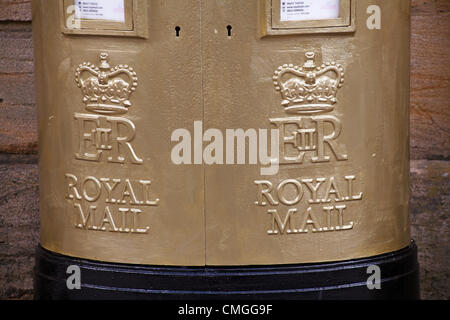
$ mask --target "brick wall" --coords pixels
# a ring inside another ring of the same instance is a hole
[[[450,0],[413,0],[412,15],[411,146],[412,209],[411,214],[413,236],[418,244],[421,267],[422,297],[426,299],[450,299],[450,273],[447,265],[450,261],[449,243],[450,165],[450,90],[449,85],[450,65],[448,61],[450,46]],[[29,0],[0,0],[0,299],[32,299],[32,269],[34,262],[34,252],[39,236],[39,212],[37,162],[37,128],[34,89],[31,17]]]

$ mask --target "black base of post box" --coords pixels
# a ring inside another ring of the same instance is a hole
[[[56,254],[39,247],[37,253],[35,272],[35,298],[47,300],[59,299],[78,300],[104,299],[125,300],[131,299],[176,300],[217,300],[226,299],[233,300],[296,299],[301,300],[361,299],[365,300],[386,299],[419,299],[419,271],[416,246],[413,241],[410,246],[399,251],[368,258],[341,262],[295,265],[254,266],[242,267],[180,267],[146,266],[106,263],[73,258]],[[80,270],[81,289],[68,290],[67,281],[71,274],[67,273],[68,267],[73,265],[78,266]],[[378,266],[381,272],[380,289],[374,288],[370,290],[367,285],[368,278],[375,273],[368,267],[373,265]]]

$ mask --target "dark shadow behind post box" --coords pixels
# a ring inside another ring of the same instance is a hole
[[[228,299],[414,299],[419,297],[417,250],[410,238],[408,213],[409,187],[409,0],[379,0],[374,8],[369,0],[312,1],[276,0],[242,1],[235,0],[161,1],[130,0],[90,1],[89,7],[77,0],[33,1],[40,144],[41,244],[37,252],[36,297],[40,299]],[[272,175],[263,174],[263,164],[240,164],[228,153],[235,148],[223,145],[223,154],[214,149],[215,165],[204,164],[202,157],[214,139],[201,142],[204,134],[219,138],[249,147],[265,138],[277,146],[278,160]],[[192,138],[191,154],[185,164],[176,164],[173,150],[188,135]],[[380,29],[370,27],[366,20],[379,9],[382,16]],[[79,269],[81,289],[68,288],[66,280]],[[232,140],[226,140],[228,130],[233,130]],[[271,140],[275,131],[279,133],[278,140]]]

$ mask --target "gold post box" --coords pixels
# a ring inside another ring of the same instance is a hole
[[[39,114],[41,219],[41,244],[37,264],[37,293],[42,298],[88,297],[100,284],[108,296],[122,292],[119,298],[131,294],[114,278],[99,284],[83,274],[116,270],[126,279],[128,268],[140,268],[145,283],[141,297],[175,297],[177,292],[192,292],[188,297],[342,297],[417,296],[417,266],[415,246],[411,242],[408,215],[409,187],[409,74],[410,1],[404,0],[163,0],[116,0],[112,1],[34,0],[33,16]],[[66,268],[71,265],[80,266],[82,279],[80,291],[63,288],[65,293],[56,297],[54,288],[66,283],[48,280],[67,277]],[[371,290],[366,285],[368,265],[380,266],[385,289]],[[178,286],[166,279],[181,266],[184,275]],[[317,272],[317,266],[333,275],[325,284]],[[145,270],[153,270],[159,277],[144,277]],[[349,268],[357,270],[358,278],[346,273]],[[249,277],[248,285],[238,286],[245,275]],[[217,278],[207,273],[215,269]]]

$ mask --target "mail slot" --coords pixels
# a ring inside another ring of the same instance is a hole
[[[33,1],[33,12],[40,150],[41,240],[36,262],[36,296],[43,299],[124,298],[258,298],[329,299],[342,298],[418,298],[418,269],[415,245],[410,238],[409,212],[409,72],[410,2],[402,0],[334,0],[212,0],[190,1],[116,0],[112,1],[38,0]]]

